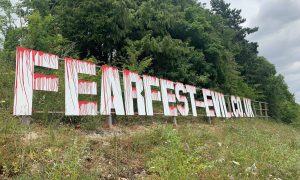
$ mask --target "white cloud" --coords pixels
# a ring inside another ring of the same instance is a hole
[[[259,55],[266,57],[270,62],[274,64],[279,73],[283,74],[291,92],[295,94],[297,103],[300,103],[300,9],[300,0],[229,0],[225,0],[226,2],[231,3],[231,7],[243,10],[240,14],[248,20],[244,24],[244,26],[252,27],[259,26],[259,31],[247,37],[251,41],[258,42],[259,48]],[[210,0],[201,0],[199,1],[209,3]]]
[[[267,58],[270,62],[274,63],[278,71],[283,74],[291,92],[295,93],[296,100],[299,104],[300,100],[300,39],[300,31],[297,29],[300,29],[300,1],[296,0],[264,0],[259,5],[259,12],[256,17],[255,17],[250,20],[250,25],[255,25],[260,27],[259,31],[254,34],[249,36],[249,39],[253,41],[257,41],[259,45],[259,53]],[[251,3],[250,1],[247,3]]]

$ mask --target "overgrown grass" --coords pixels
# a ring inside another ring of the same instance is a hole
[[[285,179],[297,179],[300,175],[300,132],[293,127],[263,119],[237,119],[224,122],[215,119],[212,125],[193,121],[179,121],[180,125],[176,128],[169,124],[150,123],[146,126],[136,125],[125,126],[121,125],[111,130],[105,130],[98,127],[94,132],[94,126],[82,125],[82,128],[86,127],[90,131],[75,130],[74,126],[65,125],[53,120],[53,124],[33,124],[29,126],[25,126],[19,123],[19,120],[13,117],[8,113],[1,113],[0,166],[0,178],[33,179],[115,179],[122,178],[139,179],[143,178],[150,179],[270,179],[278,178]],[[93,120],[84,122],[100,127],[100,119],[98,123]]]
[[[170,179],[197,179],[201,178],[206,179],[225,179],[233,177],[237,179],[272,179],[276,178],[287,179],[297,179],[300,175],[300,132],[288,126],[264,120],[255,119],[249,120],[232,120],[225,122],[219,122],[214,125],[196,124],[185,124],[176,129],[174,129],[170,126],[135,136],[133,142],[133,149],[138,152],[145,154],[147,158],[146,164],[151,177],[155,178]]]
[[[56,179],[69,178],[73,179],[79,177],[81,172],[80,171],[81,161],[84,156],[85,148],[87,143],[84,137],[81,137],[80,133],[67,127],[54,127],[50,125],[46,127],[36,124],[25,126],[20,123],[19,119],[14,118],[10,115],[5,115],[5,113],[1,113],[0,148],[0,177],[11,177],[21,179]]]

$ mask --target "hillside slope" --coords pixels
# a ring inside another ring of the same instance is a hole
[[[300,131],[290,126],[275,123],[265,119],[239,119],[222,121],[214,120],[212,126],[195,119],[180,119],[178,127],[174,129],[173,126],[156,119],[144,125],[129,125],[119,124],[111,130],[100,128],[90,129],[100,122],[87,122],[76,128],[70,125],[52,122],[46,126],[34,123],[26,127],[20,124],[18,120],[13,118],[8,114],[2,113],[0,131],[0,174],[1,178],[42,179],[116,179],[120,178],[133,179],[139,179],[143,177],[147,179],[200,179],[297,179],[300,175]]]

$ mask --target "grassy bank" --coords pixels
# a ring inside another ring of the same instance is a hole
[[[130,125],[119,124],[111,130],[107,130],[100,127],[90,130],[93,122],[87,122],[76,128],[73,126],[54,122],[47,125],[34,123],[29,126],[21,125],[18,120],[3,112],[1,119],[0,133],[0,178],[33,179],[115,179],[121,178],[136,179],[220,179],[297,179],[300,175],[300,132],[293,127],[261,119],[237,119],[224,122],[215,119],[212,125],[188,120],[179,122],[179,126],[175,129],[170,125],[157,121],[144,125],[140,124]]]

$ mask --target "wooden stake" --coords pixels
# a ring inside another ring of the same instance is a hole
[[[106,117],[106,121],[108,128],[112,128],[112,115],[109,115]]]
[[[173,124],[176,128],[177,126],[177,120],[175,116],[173,118]]]

